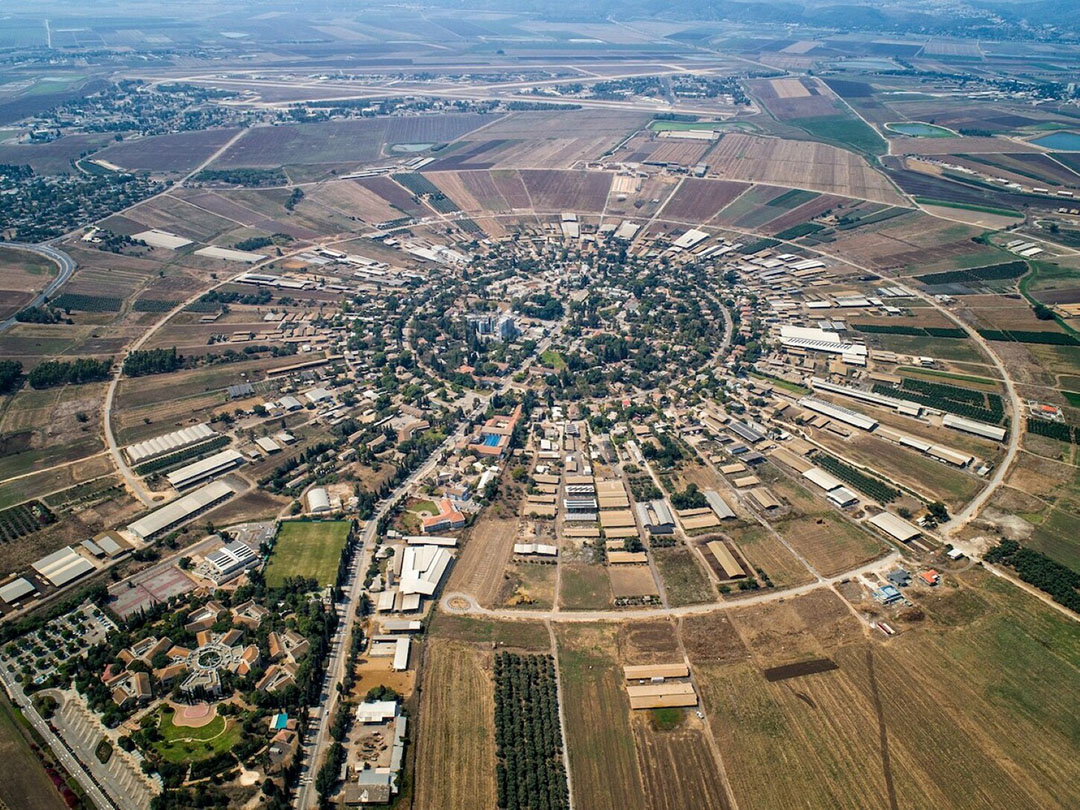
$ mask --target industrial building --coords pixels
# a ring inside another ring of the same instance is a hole
[[[128,531],[142,541],[147,542],[177,527],[186,521],[216,506],[231,497],[235,491],[224,482],[215,481],[164,506],[127,526]]]
[[[201,460],[185,466],[175,471],[168,473],[166,477],[170,485],[179,491],[195,486],[234,469],[245,463],[245,457],[235,449],[227,449]]]
[[[258,565],[259,557],[249,546],[242,542],[237,541],[207,555],[198,573],[220,585],[230,581],[245,571]]]
[[[997,441],[1002,441],[1006,435],[1006,430],[1000,427],[947,413],[942,420],[943,426]]]
[[[640,523],[650,534],[673,534],[675,526],[674,518],[669,507],[663,499],[658,499],[636,504],[636,509]]]

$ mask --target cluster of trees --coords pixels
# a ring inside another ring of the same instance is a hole
[[[686,490],[673,492],[670,497],[671,504],[675,509],[680,510],[704,508],[708,505],[705,495],[701,492],[696,484],[691,482],[687,486]]]
[[[250,251],[274,245],[287,243],[293,241],[290,235],[282,233],[276,233],[271,236],[262,236],[252,237],[235,243],[234,247],[239,250],[246,251]]]
[[[1030,417],[1027,420],[1027,429],[1029,433],[1049,437],[1063,442],[1080,444],[1080,426],[1074,426],[1067,423],[1046,420]]]
[[[283,185],[288,181],[282,169],[269,169],[237,168],[235,169],[207,169],[198,173],[194,179],[203,182],[210,182],[253,187]]]
[[[103,360],[95,360],[88,358],[79,358],[71,361],[46,361],[33,368],[27,377],[30,385],[36,389],[48,388],[66,384],[80,384],[108,379],[112,363],[111,359]]]
[[[22,366],[21,362],[12,360],[0,360],[0,394],[5,394],[12,393],[17,390],[20,384],[22,372]]]
[[[123,372],[125,376],[134,377],[172,372],[180,368],[183,364],[184,358],[178,354],[175,347],[144,350],[137,350],[128,354],[123,363]]]
[[[238,303],[252,306],[269,304],[272,299],[272,292],[266,288],[259,288],[255,293],[243,293],[236,291],[212,290],[199,297],[199,303],[211,303],[223,304]],[[243,249],[247,250],[254,248],[248,247]],[[236,246],[240,248],[240,243]]]
[[[565,309],[561,301],[547,292],[535,293],[529,298],[515,301],[515,307],[522,315],[543,320],[557,320],[563,317]]]
[[[496,655],[494,663],[495,691],[495,738],[497,749],[497,806],[506,810],[565,810],[568,806],[568,789],[562,757],[562,743],[554,665],[550,655],[521,655],[504,652]]]
[[[304,197],[304,193],[302,189],[298,188],[294,188],[288,200],[283,204],[287,211],[293,211],[295,207]]]
[[[60,323],[66,320],[64,314],[55,308],[38,306],[36,307],[29,307],[16,313],[15,320],[21,323],[48,324],[53,324]]]
[[[660,448],[656,447],[652,441],[643,442],[641,448],[642,454],[646,459],[657,462],[659,466],[665,469],[674,468],[684,457],[684,452],[670,436],[664,434],[658,437]]]
[[[1020,546],[1017,541],[1005,539],[983,557],[986,562],[1006,565],[1016,570],[1022,580],[1049,594],[1054,600],[1080,614],[1080,574],[1055,561],[1038,551]]]

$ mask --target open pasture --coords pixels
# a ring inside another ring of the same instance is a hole
[[[669,548],[654,548],[651,553],[664,585],[670,604],[676,606],[706,602],[716,599],[716,593],[701,565],[690,548],[683,544]]]

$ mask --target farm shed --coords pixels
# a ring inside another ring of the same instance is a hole
[[[718,518],[722,520],[736,517],[735,513],[727,502],[721,496],[716,490],[703,490],[703,494],[709,506]]]
[[[599,517],[602,528],[606,529],[630,527],[636,526],[632,512],[628,509],[614,511],[601,512]]]
[[[873,517],[868,521],[877,528],[897,540],[903,542],[908,542],[920,536],[922,531],[914,525],[888,512],[883,512]]]
[[[689,667],[684,663],[675,663],[673,664],[631,665],[625,665],[623,669],[626,680],[647,680],[653,678],[684,678],[689,676]]]
[[[20,576],[0,587],[0,600],[10,605],[14,604],[26,596],[34,593],[36,589],[32,582]]]
[[[612,551],[608,553],[608,561],[612,564],[632,564],[647,563],[647,558],[645,552]]]
[[[983,437],[998,441],[1003,440],[1007,431],[1003,428],[951,414],[946,414],[941,421],[944,426]]]
[[[198,424],[128,446],[125,451],[131,464],[137,465],[156,458],[185,449],[219,435],[206,424]]]
[[[235,493],[225,482],[215,481],[151,513],[127,526],[128,531],[143,541],[148,541],[228,499]]]
[[[746,573],[730,551],[721,541],[712,541],[707,544],[707,547],[728,578],[733,579],[745,577]]]
[[[666,707],[687,707],[697,705],[697,696],[691,683],[683,681],[658,684],[636,685],[630,685],[626,687],[632,709],[644,709]]]
[[[57,587],[61,587],[94,570],[94,565],[88,560],[77,553],[72,547],[68,546],[42,558],[32,564],[34,570],[53,585]]]
[[[760,486],[748,492],[748,496],[761,508],[767,510],[778,508],[783,504],[764,486]]]
[[[245,458],[239,451],[228,449],[167,474],[166,478],[171,486],[178,490],[182,490],[191,487],[236,468],[245,463]]]

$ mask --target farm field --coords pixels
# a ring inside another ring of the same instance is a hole
[[[805,646],[797,654],[804,660],[825,655],[840,665],[836,670],[769,683],[758,668],[796,658],[768,652],[777,648],[777,632],[798,630],[797,620],[770,608],[766,617],[739,610],[733,621],[748,642],[756,661],[707,661],[700,647],[688,645],[740,808],[819,806],[861,808],[886,807],[895,795],[898,806],[915,806],[929,798],[938,806],[997,806],[998,797],[1006,796],[1018,806],[1067,807],[1075,797],[1076,744],[1060,707],[1077,675],[1077,641],[1068,620],[992,576],[973,570],[960,576],[961,590],[947,596],[950,600],[970,591],[1002,613],[966,610],[960,626],[911,628],[889,644],[867,643],[848,633]],[[908,720],[928,711],[936,718],[932,728]],[[983,706],[979,725],[969,723],[968,706]],[[1040,639],[1054,639],[1054,652],[1035,652]],[[805,610],[810,617],[830,608],[819,600]],[[748,626],[771,626],[769,635],[747,635]],[[879,733],[888,735],[888,759],[883,761]],[[768,766],[779,759],[789,764],[780,774]]]
[[[453,566],[446,588],[447,592],[461,591],[475,595],[482,605],[493,605],[502,584],[502,573],[511,557],[517,526],[516,520],[485,515],[470,530],[463,544],[463,548]]]
[[[882,175],[875,171],[859,156],[826,144],[769,138],[733,133],[724,136],[708,157],[713,171],[729,179],[785,185],[897,205],[905,205],[904,201]]]
[[[595,610],[609,608],[612,598],[611,583],[605,566],[593,564],[561,562],[559,605],[566,610]]]
[[[780,522],[775,527],[779,534],[805,557],[819,573],[828,576],[850,569],[877,556],[886,550],[885,544],[864,530],[830,513],[819,517],[811,516]]]
[[[3,757],[8,771],[4,780],[0,780],[0,802],[4,802],[10,807],[24,807],[28,810],[64,810],[67,806],[65,801],[41,767],[37,753],[32,749],[28,736],[30,732],[5,695],[0,695],[0,753]]]
[[[671,606],[677,606],[711,601],[716,598],[714,588],[690,549],[683,544],[670,548],[654,548],[651,552],[665,588]]]
[[[448,115],[399,118],[365,119],[290,125],[252,130],[212,164],[211,168],[264,167],[272,168],[294,164],[362,163],[378,160],[386,144],[403,143],[438,143],[453,140],[495,119],[477,114]]]
[[[240,130],[232,129],[212,129],[128,140],[108,147],[94,155],[95,159],[101,159],[131,171],[172,172],[187,172],[195,168],[233,137]]]
[[[558,626],[556,630],[559,648],[559,669],[565,706],[566,730],[575,803],[597,810],[646,810],[647,804],[629,716],[629,702],[624,689],[622,671],[608,651],[614,649],[614,631],[607,627]]]
[[[802,585],[813,581],[813,576],[809,571],[770,531],[760,525],[753,524],[732,529],[728,533],[741,553],[753,567],[763,569],[777,588]]]
[[[417,728],[415,788],[415,801],[419,807],[439,807],[448,810],[468,810],[476,806],[494,807],[495,800],[494,684],[491,675],[491,653],[480,649],[478,645],[433,638],[425,645],[421,696]]]
[[[684,178],[663,209],[664,218],[696,223],[709,221],[718,212],[748,189],[750,185],[735,182],[689,178]]]
[[[31,301],[35,293],[45,288],[49,281],[57,272],[56,265],[48,259],[26,251],[0,246],[0,321],[5,320],[13,315]]]
[[[288,577],[306,577],[316,579],[320,588],[335,583],[341,553],[346,543],[351,526],[350,521],[286,521],[281,523],[270,559],[265,571],[267,587],[280,587]]]

